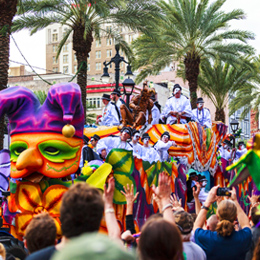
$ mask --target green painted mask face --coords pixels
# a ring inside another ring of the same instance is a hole
[[[76,172],[79,164],[80,154],[83,142],[80,138],[67,138],[60,134],[50,133],[33,133],[29,135],[25,134],[13,135],[10,148],[11,154],[11,178],[22,178],[27,176],[34,172],[37,172],[51,178],[57,178],[64,177]]]

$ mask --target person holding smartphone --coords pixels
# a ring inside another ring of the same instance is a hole
[[[219,203],[216,214],[219,221],[216,228],[216,231],[204,230],[202,228],[206,220],[206,216],[210,206],[217,200],[218,196],[217,197],[219,186],[216,186],[211,189],[207,198],[198,215],[194,225],[194,232],[195,242],[205,251],[208,260],[229,260],[233,259],[240,260],[245,259],[246,252],[250,249],[252,236],[250,228],[249,219],[241,207],[237,199],[235,188],[230,191],[230,199],[225,199]],[[235,232],[235,223],[237,219],[241,227],[241,230]]]

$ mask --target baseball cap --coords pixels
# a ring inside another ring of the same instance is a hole
[[[52,259],[53,260],[83,260],[87,259],[96,260],[105,260],[103,259],[110,260],[136,260],[136,257],[131,253],[127,251],[122,247],[113,241],[108,238],[108,236],[96,233],[90,234],[88,233],[73,239],[61,250],[56,252]]]
[[[179,211],[174,214],[175,220],[175,222],[179,229],[181,233],[181,234],[186,235],[190,233],[192,231],[194,222],[191,214],[185,211]]]

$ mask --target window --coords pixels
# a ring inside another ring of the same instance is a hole
[[[112,30],[112,26],[107,26],[106,29],[107,32],[111,32]]]
[[[77,57],[75,53],[74,56],[74,61],[77,61]]]
[[[93,97],[91,98],[87,98],[87,104],[88,108],[92,109],[97,108],[101,108],[101,98],[99,97]]]
[[[53,52],[56,53],[58,49],[58,45],[53,45]]]
[[[77,71],[77,65],[74,65],[74,73],[78,72]]]
[[[128,43],[131,43],[133,40],[133,36],[132,35],[128,35]]]
[[[106,51],[107,55],[107,57],[112,57],[112,50],[110,49]]]
[[[101,70],[101,63],[96,63],[96,70]]]
[[[121,69],[122,68],[124,67],[124,63],[122,61],[120,64]]]
[[[56,64],[57,62],[56,56],[53,56],[53,64]]]
[[[96,51],[96,59],[100,59],[101,57],[101,51]]]
[[[63,73],[66,74],[68,73],[68,66],[64,66],[63,69]]]
[[[87,71],[90,71],[90,64],[88,62],[87,67]]]
[[[106,41],[107,46],[112,45],[112,38],[107,38]]]
[[[53,72],[57,73],[58,71],[58,67],[53,67]]]
[[[97,39],[99,40],[96,40],[96,47],[100,47],[101,45],[101,39]]]
[[[68,63],[68,55],[63,55],[63,63]]]
[[[57,42],[58,40],[58,35],[59,34],[55,33],[53,34],[52,35],[52,42]]]
[[[63,51],[66,52],[68,52],[68,44],[65,44],[63,47]]]

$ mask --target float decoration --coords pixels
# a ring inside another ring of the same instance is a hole
[[[0,117],[7,113],[11,128],[11,143],[10,147],[11,155],[11,178],[25,178],[39,183],[44,176],[52,178],[59,178],[67,176],[75,172],[78,168],[81,149],[83,142],[82,142],[84,123],[84,113],[81,101],[81,92],[79,86],[74,83],[62,83],[51,86],[45,101],[42,106],[33,92],[26,88],[18,86],[8,88],[1,91],[0,98]]]
[[[250,176],[251,176],[258,190],[260,190],[260,175],[258,174],[260,167],[260,134],[256,134],[253,140],[253,147],[236,162],[226,168],[227,171],[230,171],[236,168],[240,168],[237,172],[236,176],[233,179],[230,184],[230,187],[235,186],[240,183],[241,183],[245,180]]]

